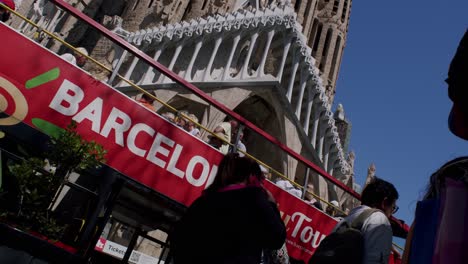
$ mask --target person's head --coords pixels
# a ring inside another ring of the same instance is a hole
[[[175,122],[175,115],[173,113],[169,112],[166,112],[161,115],[169,121],[173,123]]]
[[[304,197],[306,201],[312,202],[316,201],[315,197],[308,191],[307,190]]]
[[[468,184],[468,156],[467,156],[454,159],[446,163],[441,167],[437,171],[431,175],[429,184],[427,188],[426,194],[424,195],[424,199],[428,199],[435,198],[439,197],[442,189],[445,185],[445,179],[450,178],[455,180],[465,182],[463,183]]]
[[[7,22],[9,19],[11,14],[10,13],[8,10],[0,6],[0,20],[3,22]],[[4,4],[13,10],[15,10],[15,4],[13,0],[0,0],[0,2]]]
[[[176,122],[178,126],[185,127],[185,126],[187,122],[186,118],[183,116],[188,116],[189,114],[189,112],[184,110],[178,112],[177,120]]]
[[[198,119],[194,114],[190,114],[187,116],[191,119],[187,121],[184,128],[188,131],[190,131],[194,129],[195,127],[196,129],[196,123],[198,123]]]
[[[224,138],[224,134],[220,132],[215,133],[216,136],[212,135],[208,135],[208,144],[216,148],[220,148],[223,144],[224,143],[221,138]]]
[[[242,140],[244,136],[244,134],[242,130],[240,131],[239,132],[239,140]]]
[[[258,163],[251,159],[246,157],[241,157],[236,153],[227,153],[219,165],[217,173],[213,182],[206,190],[206,192],[216,191],[222,188],[232,184],[245,183],[247,184],[261,182],[263,179],[260,167]]]
[[[326,213],[330,215],[331,216],[336,216],[338,211],[337,211],[336,207],[339,207],[339,203],[335,200],[333,200],[329,203],[332,205],[328,205],[326,209]]]
[[[394,185],[388,182],[377,177],[375,177],[371,182],[367,184],[362,193],[361,199],[361,203],[370,207],[379,209],[383,211],[388,218],[399,209],[396,205],[396,202],[399,196],[399,195]]]
[[[0,19],[3,23],[4,22],[8,21],[10,17],[10,12],[9,14],[8,10],[4,9],[5,8],[0,7]]]
[[[145,93],[143,93],[141,97],[141,100],[147,103],[152,104],[154,103],[154,98],[153,98],[149,95]]]
[[[264,177],[266,179],[271,180],[271,174],[268,169],[261,165],[260,164],[261,174],[262,172],[262,177]]]
[[[238,134],[236,133],[239,133],[239,141],[242,141],[244,134],[242,130],[238,131],[240,130],[236,129],[232,131],[231,143],[234,143],[236,139]]]
[[[86,56],[88,56],[88,52],[85,48],[81,47],[78,47],[76,50],[80,52],[75,52],[74,57],[75,55],[76,61],[77,66],[82,67],[85,65],[87,59]]]
[[[235,131],[233,130],[236,129],[238,126],[238,122],[235,120],[231,119],[232,120],[229,120],[230,125],[231,123],[231,131]]]
[[[328,205],[326,208],[325,212],[327,212],[325,213],[331,216],[335,216],[335,210],[332,206]]]

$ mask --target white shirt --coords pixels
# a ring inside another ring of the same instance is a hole
[[[245,152],[246,152],[246,146],[239,140],[237,145],[237,149],[242,151]],[[238,150],[239,157],[244,157],[245,155],[245,154],[239,151]]]
[[[74,55],[73,57],[73,55],[69,53],[64,53],[66,54],[62,54],[60,57],[70,63],[76,66],[77,65],[76,63],[76,59]]]
[[[191,135],[196,136],[198,137],[200,134],[200,130],[196,128],[195,128],[190,131],[189,132]]]
[[[379,211],[370,215],[368,219],[364,221],[361,231],[364,237],[364,260],[363,264],[387,264],[389,259],[392,245],[392,239],[393,235],[390,223],[387,217],[384,213]],[[345,221],[351,223],[365,210],[371,208],[364,205],[362,205],[355,208],[339,223],[335,226],[334,231]]]
[[[225,139],[227,142],[231,142],[231,124],[228,122],[223,122],[218,125],[218,126],[222,127],[224,132],[223,132]],[[227,154],[229,150],[230,145],[228,143],[224,143],[224,141],[221,147],[220,146],[220,150],[223,154]]]
[[[301,199],[302,193],[303,192],[295,188],[294,187],[289,181],[285,180],[280,180],[276,182],[276,185],[282,189],[285,190],[291,194]]]

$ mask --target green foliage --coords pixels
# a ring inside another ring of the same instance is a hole
[[[35,230],[42,234],[51,238],[58,238],[63,231],[65,227],[57,224],[50,214],[48,208],[61,182],[60,178],[51,173],[46,172],[42,169],[45,165],[44,160],[38,158],[32,157],[17,164],[10,167],[11,173],[16,176],[21,194],[21,209],[14,218],[16,224],[21,228],[27,230]]]
[[[90,168],[96,168],[100,167],[100,164],[105,162],[104,156],[108,152],[104,150],[102,146],[93,141],[88,142],[82,138],[76,131],[77,125],[75,121],[71,121],[73,122],[68,126],[66,130],[61,131],[58,137],[51,139],[51,149],[48,154],[48,158],[52,164],[63,170],[67,173],[74,170],[84,170]]]
[[[26,230],[34,230],[52,239],[59,239],[66,226],[58,223],[54,217],[50,209],[55,198],[57,192],[70,172],[85,170],[91,168],[100,168],[100,162],[104,162],[104,156],[106,153],[102,146],[93,141],[88,142],[82,138],[76,131],[77,124],[73,122],[55,138],[51,139],[50,146],[50,150],[46,156],[48,162],[56,169],[49,172],[45,171],[46,160],[42,158],[32,157],[24,160],[20,163],[9,167],[10,171],[17,179],[21,195],[21,209],[16,215],[2,213],[1,217],[3,216],[12,221],[20,228]]]

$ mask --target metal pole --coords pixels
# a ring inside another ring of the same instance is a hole
[[[237,129],[236,136],[236,137],[233,143],[233,147],[231,152],[234,153],[238,152],[237,151],[237,147],[240,140],[240,132],[242,132],[244,128],[244,125],[240,124],[239,124]]]
[[[158,263],[156,264],[160,264],[162,260],[163,259],[165,254],[168,247],[169,246],[165,243],[163,246],[162,252],[161,253],[159,257]],[[167,257],[164,261],[166,262],[167,261]]]
[[[106,82],[110,85],[112,85],[112,83],[118,73],[119,70],[128,52],[127,50],[124,50],[118,61],[116,66],[113,70],[111,75],[108,81]]]
[[[305,199],[305,196],[307,191],[308,183],[309,179],[310,169],[308,166],[306,169],[305,175],[305,179],[303,187],[302,199]]]
[[[122,260],[122,263],[128,263],[128,261],[133,251],[139,236],[142,232],[142,231],[140,228],[136,227],[131,239],[124,256]]]
[[[81,250],[84,250],[84,257],[86,258],[90,257],[91,253],[100,237],[103,230],[111,215],[114,205],[121,190],[123,186],[123,181],[120,177],[116,175],[111,175],[112,179],[108,180],[107,183],[100,194],[101,196],[98,201],[98,205],[93,213],[90,223],[88,223],[86,228],[82,235],[80,240],[83,247]],[[99,220],[99,212],[103,209],[101,208],[105,208],[104,214]]]

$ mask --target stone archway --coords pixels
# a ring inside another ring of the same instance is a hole
[[[198,102],[179,95],[176,95],[166,103],[170,104],[169,105],[180,111],[186,111],[191,114],[193,114],[200,120],[202,120],[203,115],[207,106]],[[172,112],[172,110],[165,106],[162,106],[157,112],[160,114],[167,112]]]
[[[283,142],[284,142],[285,133],[282,128],[281,122],[273,106],[259,95],[254,95],[247,98],[238,105],[233,111],[237,113],[274,137]],[[246,129],[244,131],[244,144],[246,145],[248,153],[261,160],[279,172],[284,172],[284,164],[285,156],[276,145],[274,145],[256,133]]]

